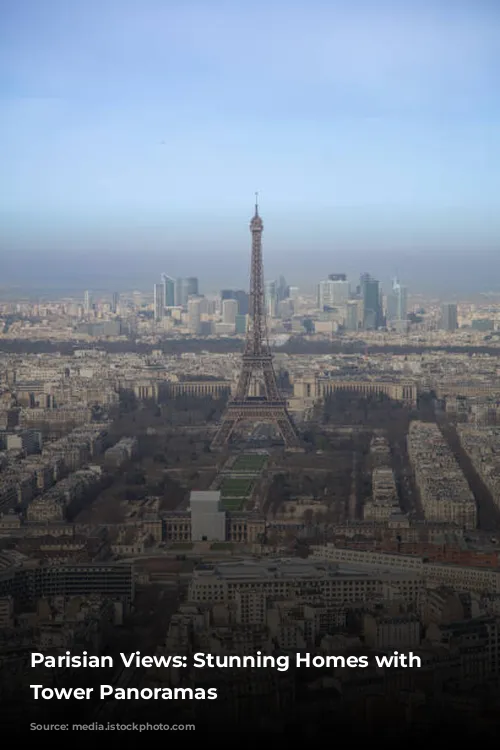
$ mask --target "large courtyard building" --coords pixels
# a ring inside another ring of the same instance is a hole
[[[257,543],[261,541],[265,533],[266,525],[265,519],[255,512],[224,511],[220,491],[210,491],[206,492],[192,491],[190,495],[189,509],[185,511],[172,511],[163,517],[163,538],[168,542],[185,542],[198,541],[217,542],[224,541],[228,542]]]

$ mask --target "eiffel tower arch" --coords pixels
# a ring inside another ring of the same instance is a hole
[[[212,443],[212,447],[217,448],[229,442],[234,431],[241,423],[259,423],[264,422],[274,424],[288,449],[297,449],[300,445],[297,433],[288,411],[286,402],[280,394],[274,369],[272,356],[268,340],[264,295],[264,283],[262,253],[262,241],[263,223],[258,210],[258,203],[256,194],[255,212],[250,224],[252,240],[249,316],[249,322],[239,378],[236,390],[225,411],[219,428]]]

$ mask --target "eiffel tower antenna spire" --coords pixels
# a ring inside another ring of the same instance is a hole
[[[212,443],[212,447],[220,447],[229,441],[238,423],[249,422],[259,423],[266,422],[275,424],[287,448],[299,448],[299,440],[286,406],[286,402],[279,392],[268,338],[264,294],[264,283],[262,253],[262,241],[263,223],[258,211],[258,194],[256,192],[255,213],[250,222],[250,230],[252,237],[249,320],[240,374],[235,394],[228,404],[218,431]],[[257,395],[251,395],[252,386],[255,381],[262,384],[262,392]]]

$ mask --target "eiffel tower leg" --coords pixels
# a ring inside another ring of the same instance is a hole
[[[264,363],[262,370],[262,374],[264,382],[264,387],[267,398],[271,401],[276,401],[280,399],[280,396],[276,380],[274,369],[272,365],[272,361],[270,359],[269,363]]]
[[[238,382],[235,396],[236,400],[242,401],[246,399],[248,395],[250,387],[251,378],[252,374],[251,369],[244,368],[241,372]]]
[[[226,444],[229,440],[238,420],[231,417],[224,417],[221,425],[212,442],[212,447],[214,448],[221,447]]]
[[[287,447],[293,447],[298,446],[299,442],[295,429],[287,412],[281,417],[276,420],[276,425],[283,438],[284,442]]]

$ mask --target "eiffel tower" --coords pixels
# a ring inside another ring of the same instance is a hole
[[[286,401],[282,398],[278,388],[268,339],[265,308],[262,251],[262,241],[263,223],[258,210],[258,194],[256,194],[255,212],[250,224],[252,241],[249,318],[245,347],[242,359],[242,367],[234,397],[229,402],[223,415],[221,424],[211,446],[216,448],[228,443],[237,425],[245,422],[264,423],[273,423],[279,432],[287,448],[298,449],[299,439],[287,409]]]

